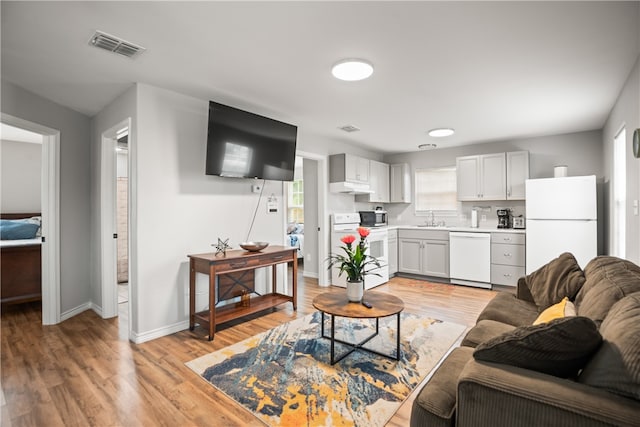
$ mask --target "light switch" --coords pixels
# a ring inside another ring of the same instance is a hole
[[[636,216],[638,216],[639,212],[639,203],[637,199],[633,200],[633,214]]]

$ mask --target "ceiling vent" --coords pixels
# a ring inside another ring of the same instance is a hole
[[[90,45],[112,52],[131,58],[132,58],[145,51],[146,49],[142,47],[126,41],[119,38],[100,31],[96,31],[89,41]]]
[[[361,129],[353,125],[345,125],[338,128],[349,133],[360,131]]]

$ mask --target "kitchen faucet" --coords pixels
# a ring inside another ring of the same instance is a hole
[[[425,220],[426,225],[429,226],[433,227],[436,226],[435,217],[434,213],[431,209],[431,211],[428,211],[429,220]]]

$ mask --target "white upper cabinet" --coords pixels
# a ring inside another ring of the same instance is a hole
[[[411,179],[410,166],[406,162],[401,164],[394,164],[390,165],[390,203],[411,203]]]
[[[529,151],[518,151],[516,152],[507,152],[506,155],[507,182],[506,193],[507,200],[525,200],[525,182],[529,177]]]
[[[363,183],[369,183],[370,165],[370,160],[356,156],[345,154],[345,175],[346,181]]]
[[[478,200],[480,195],[480,183],[478,178],[479,176],[480,163],[479,156],[468,156],[464,157],[459,157],[456,159],[457,187],[457,199],[463,201],[474,200]]]
[[[348,182],[362,184],[369,184],[369,159],[367,159],[350,154],[343,153],[329,156],[330,164],[330,182]]]
[[[457,194],[458,200],[465,201],[488,200],[506,200],[506,158],[505,153],[492,154],[460,157],[456,159],[457,175]]]
[[[457,196],[459,201],[500,200],[525,200],[524,183],[529,177],[529,151],[512,152],[458,157],[456,161],[457,171]]]
[[[505,153],[497,153],[497,154],[480,155],[481,165],[481,180],[482,184],[481,195],[482,200],[506,200],[506,160]]]
[[[390,181],[389,172],[389,166],[388,164],[372,160],[369,160],[369,188],[372,192],[371,194],[359,195],[355,197],[357,201],[377,203],[388,203],[390,199],[389,185]]]

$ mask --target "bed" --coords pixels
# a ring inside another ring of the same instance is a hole
[[[288,246],[297,248],[297,254],[298,258],[304,258],[304,224],[293,223],[288,225],[287,230]]]
[[[41,300],[41,239],[40,234],[41,218],[40,213],[8,214],[3,212],[0,216],[0,252],[0,303],[5,304],[15,304]]]

